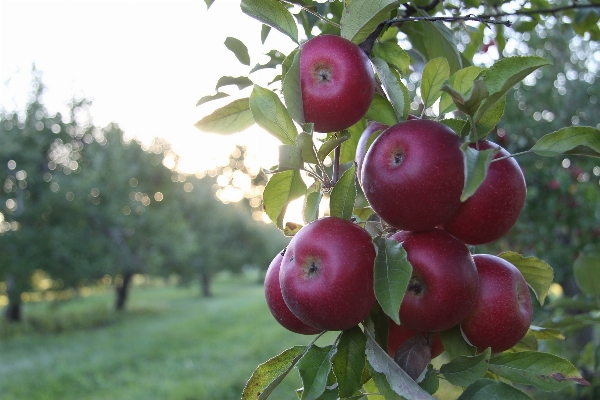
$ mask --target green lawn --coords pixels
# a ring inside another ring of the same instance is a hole
[[[5,334],[0,341],[0,398],[4,400],[45,399],[239,399],[245,383],[257,365],[293,345],[308,343],[311,338],[291,333],[280,327],[271,316],[264,301],[262,286],[256,284],[255,277],[220,278],[214,285],[214,298],[200,299],[198,288],[157,287],[133,288],[128,311],[116,317],[111,309],[113,301],[113,292],[74,300],[58,306],[47,303],[27,304],[24,308],[24,317],[42,325],[53,325],[52,329],[24,329],[19,333],[6,336],[7,326],[1,326]],[[295,399],[294,389],[301,386],[297,373],[292,371],[272,398],[277,399]],[[55,334],[57,321],[63,321],[62,332]],[[69,326],[69,319],[77,322]]]

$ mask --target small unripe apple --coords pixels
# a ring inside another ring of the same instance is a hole
[[[476,347],[480,353],[490,346],[493,354],[509,349],[515,345],[524,337],[528,330],[532,319],[532,302],[527,284],[521,272],[511,263],[499,257],[485,254],[473,255],[478,272],[480,289],[475,306],[461,324],[462,331],[470,343]]]
[[[307,324],[299,320],[289,309],[285,303],[281,291],[279,277],[281,262],[286,249],[278,253],[269,266],[265,276],[264,286],[266,303],[271,313],[276,320],[280,324],[285,328],[296,333],[309,335],[316,334],[322,331]]]
[[[326,217],[314,221],[300,229],[290,241],[281,265],[280,274],[281,291],[285,302],[294,315],[307,324],[323,330],[343,330],[353,327],[366,318],[375,302],[373,283],[373,272],[375,256],[375,248],[369,235],[366,231],[350,221],[335,217]]]
[[[391,320],[389,321],[388,338],[388,353],[393,359],[396,352],[408,339],[420,333],[426,340],[429,333],[409,328],[405,326],[396,324]],[[441,333],[437,332],[433,336],[433,338],[430,350],[431,354],[431,359],[433,359],[440,355],[444,350],[440,334]]]
[[[366,113],[372,101],[375,91],[375,79],[373,70],[368,57],[356,44],[342,37],[333,35],[320,35],[304,43],[301,48],[300,61],[300,80],[305,121],[314,123],[314,131],[319,132],[335,132],[348,128],[360,120]]]
[[[464,166],[463,155],[460,149],[461,139],[449,127],[434,121],[417,119],[401,122],[385,130],[373,143],[367,152],[363,163],[361,182],[364,194],[373,209],[383,221],[396,228],[409,231],[420,231],[434,228],[451,216],[460,207],[460,198],[464,184]]]
[[[469,245],[476,245],[488,243],[498,239],[505,235],[514,225],[523,209],[526,199],[526,183],[520,167],[514,158],[508,158],[491,163],[484,181],[473,195],[460,205],[457,211],[441,225],[444,229]],[[511,155],[497,144],[484,140],[479,140],[478,145],[480,150],[500,147],[500,151],[494,158],[505,157]],[[475,149],[475,143],[470,145]]]
[[[446,330],[460,323],[469,313],[475,304],[479,287],[477,271],[472,257],[466,245],[452,235],[440,229],[433,229],[428,231],[414,232],[399,231],[390,237],[402,243],[407,255],[407,259],[413,267],[412,275],[400,307],[399,316],[401,324],[413,329],[426,332],[432,332]]]

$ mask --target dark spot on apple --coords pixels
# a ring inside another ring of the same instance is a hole
[[[311,275],[315,274],[318,270],[318,265],[317,267],[316,263],[312,262],[309,267],[308,272],[309,275]]]
[[[409,291],[418,296],[419,295],[424,291],[424,288],[422,282],[416,277],[412,277],[408,284],[407,291]]]
[[[290,258],[289,262],[292,263],[294,262],[294,258],[293,254]]]
[[[285,256],[285,255],[287,248],[284,248],[281,252],[280,254],[282,257]]]
[[[404,153],[400,152],[398,152],[394,154],[391,162],[391,166],[393,167],[397,167],[402,164],[404,157]]]
[[[324,65],[321,64],[316,66],[313,73],[313,76],[315,80],[315,83],[320,84],[331,82],[331,72],[328,66]]]

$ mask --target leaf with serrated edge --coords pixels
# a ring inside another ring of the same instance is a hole
[[[259,21],[276,29],[290,37],[294,42],[298,43],[298,31],[295,19],[285,6],[280,2],[276,0],[241,0],[241,8],[244,13],[258,20]]]
[[[264,210],[271,220],[276,223],[279,228],[282,229],[282,222],[279,217],[290,202],[302,196],[306,193],[306,187],[299,172],[295,170],[290,170],[274,174],[268,181],[263,193],[263,198]]]
[[[318,163],[317,156],[314,149],[314,144],[312,135],[306,132],[301,132],[296,139],[296,144],[298,148],[300,148],[302,156],[303,161],[307,163],[311,163],[315,164]]]
[[[592,127],[582,126],[574,126],[570,127],[566,127],[552,133],[547,134],[538,140],[531,150],[537,154],[543,156],[554,156],[562,154],[583,155],[587,156],[600,157],[600,130]]]
[[[373,56],[382,59],[395,68],[404,75],[409,72],[411,59],[408,53],[399,46],[397,42],[393,41],[387,42],[376,42],[373,49]]]
[[[322,197],[322,193],[320,189],[320,183],[317,181],[308,189],[304,200],[303,207],[303,218],[305,223],[309,223],[317,219],[319,214],[319,207]]]
[[[374,274],[374,281],[375,295],[384,312],[397,324],[400,324],[399,315],[400,306],[410,279],[412,275],[412,266],[408,261],[406,252],[401,243],[393,239],[387,239],[381,237],[373,239],[378,250],[375,261]]]
[[[536,337],[531,330],[528,330],[525,335],[517,344],[513,346],[510,350],[515,351],[538,351],[538,342]]]
[[[344,172],[331,191],[330,200],[330,215],[348,220],[351,218],[354,207],[357,191],[356,192],[355,178],[356,166],[354,164]]]
[[[350,138],[350,134],[346,133],[340,136],[334,137],[324,142],[318,150],[317,153],[319,160],[322,161],[337,147]]]
[[[346,0],[343,13],[340,21],[341,29],[341,36],[357,44],[362,43],[377,27],[380,23],[389,18],[391,11],[395,9],[398,4],[398,0]]]
[[[405,341],[396,351],[394,355],[394,360],[411,378],[417,382],[420,382],[419,378],[423,379],[428,365],[431,361],[431,351],[427,339],[420,334],[416,334]]]
[[[500,151],[500,147],[479,151],[470,147],[467,142],[460,146],[463,153],[465,167],[464,171],[465,175],[465,181],[463,191],[460,200],[463,202],[473,195],[485,179],[490,164],[495,155]]]
[[[518,389],[506,383],[486,378],[487,379],[479,379],[466,388],[466,390],[459,396],[457,400],[491,400],[500,399],[523,400],[531,400],[531,397]]]
[[[252,114],[257,124],[280,140],[285,144],[295,144],[298,132],[287,110],[277,95],[270,90],[255,85],[251,94],[249,103]]]
[[[295,346],[259,365],[253,373],[244,388],[242,395],[242,400],[263,400],[268,397],[294,366],[304,352],[305,346]]]
[[[521,272],[530,288],[532,289],[541,305],[543,305],[544,301],[554,277],[553,269],[545,262],[533,256],[525,257],[520,254],[515,252],[508,251],[500,254],[498,256],[513,264]]]
[[[302,150],[298,147],[294,145],[285,144],[279,146],[279,162],[278,169],[279,171],[290,170],[298,170],[302,169],[304,165],[302,157]]]
[[[533,385],[539,389],[545,391],[554,391],[559,390],[575,382],[584,385],[589,385],[589,382],[582,378],[580,374],[570,361],[555,355],[547,353],[528,351],[522,351],[524,352],[504,353],[491,358],[488,365],[489,369],[494,373],[505,379],[518,384]]]
[[[402,370],[389,356],[386,351],[379,346],[368,330],[364,332],[367,334],[366,352],[367,360],[373,371],[384,375],[391,390],[398,395],[413,400],[431,400],[434,398],[423,389]]]
[[[293,60],[283,80],[283,84],[282,89],[285,102],[289,113],[293,120],[300,124],[305,123],[300,77],[300,57],[301,51],[296,51],[294,54]]]
[[[327,379],[332,368],[331,359],[336,352],[336,348],[332,346],[320,347],[313,345],[308,350],[304,356],[299,360],[297,365],[303,384],[303,390],[301,400],[313,400],[318,398],[325,390],[327,383]]]
[[[485,351],[478,355],[472,356],[458,356],[448,363],[441,366],[440,371],[448,382],[456,386],[467,386],[479,379],[484,377],[487,370],[487,362],[491,355],[491,349],[487,348]]]
[[[408,112],[406,110],[408,99],[408,93],[405,86],[397,79],[390,69],[388,64],[383,60],[376,58],[372,58],[372,63],[386,93],[388,98],[391,102],[398,120],[406,120]]]
[[[423,22],[423,41],[427,52],[428,60],[429,60],[439,57],[445,58],[448,62],[450,68],[450,72],[454,73],[462,68],[462,59],[455,43],[453,32],[442,23],[440,22]],[[426,12],[419,10],[419,14],[422,16],[429,16]]]
[[[476,124],[476,128],[477,134],[478,139],[484,139],[488,134],[497,124],[501,118],[504,113],[506,102],[506,94],[488,110]]]
[[[500,60],[490,67],[486,72],[483,79],[490,95],[481,105],[473,117],[476,122],[483,117],[492,106],[511,88],[537,69],[543,66],[551,64],[548,60],[535,56],[518,56],[514,57],[507,57]]]
[[[476,348],[468,343],[465,339],[459,324],[456,326],[444,331],[440,331],[440,335],[445,351],[447,352],[451,359],[453,359],[459,356],[474,356],[476,353]]]
[[[356,154],[356,149],[362,133],[365,129],[366,125],[366,119],[361,119],[355,124],[350,127],[346,130],[350,135],[349,139],[343,142],[340,147],[340,164],[344,164],[354,162]]]
[[[254,124],[254,120],[250,109],[248,97],[236,100],[229,104],[216,110],[211,114],[203,118],[195,124],[196,128],[204,132],[224,134],[230,134],[240,132]]]
[[[549,340],[553,339],[562,340],[566,340],[565,336],[557,329],[547,328],[531,325],[529,329],[535,337],[539,340]]]
[[[456,133],[460,135],[460,133],[467,122],[468,121],[464,120],[451,118],[449,119],[445,119],[438,121],[441,123],[449,127]]]
[[[332,360],[334,374],[337,379],[339,394],[341,398],[349,397],[356,393],[362,386],[361,380],[363,371],[365,366],[365,360],[366,338],[364,334],[358,326],[356,326],[347,330],[343,331],[337,346],[337,351]]]
[[[364,118],[368,120],[380,122],[386,125],[391,126],[395,125],[398,121],[398,117],[396,116],[394,108],[390,102],[384,97],[377,93],[375,93],[373,100]]]
[[[448,81],[449,85],[456,91],[464,96],[468,96],[472,88],[474,80],[481,74],[484,69],[476,66],[470,66],[459,70],[450,77]],[[443,93],[440,102],[439,109],[441,114],[452,111],[456,108],[451,97],[448,93]]]
[[[250,65],[250,58],[248,50],[246,46],[243,42],[236,38],[232,37],[227,37],[224,43],[227,48],[234,53],[236,57],[242,64],[246,65]]]
[[[441,90],[442,84],[450,77],[450,68],[448,62],[445,58],[438,57],[431,60],[426,64],[423,70],[421,80],[421,96],[425,108],[429,108],[441,95]]]

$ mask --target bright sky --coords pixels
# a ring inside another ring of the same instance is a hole
[[[231,97],[195,107],[198,98],[215,93],[214,89],[219,76],[245,76],[253,65],[269,60],[264,54],[273,49],[288,53],[294,46],[293,41],[273,29],[264,46],[260,41],[261,24],[241,12],[238,0],[216,0],[208,12],[204,0],[162,0],[156,1],[128,0],[92,0],[62,1],[0,0],[0,106],[6,108],[23,107],[30,77],[29,72],[33,62],[41,72],[48,91],[43,99],[51,114],[65,109],[64,104],[74,96],[83,96],[93,99],[91,114],[95,125],[103,126],[112,121],[117,122],[129,136],[134,136],[146,141],[155,136],[163,137],[170,141],[183,160],[180,168],[188,172],[210,168],[216,163],[225,163],[236,142],[248,145],[265,167],[277,162],[277,141],[255,127],[244,133],[231,136],[218,136],[200,132],[192,125],[201,118],[236,97]],[[250,50],[251,67],[241,65],[237,59],[223,44],[227,35],[243,40]],[[273,69],[252,74],[251,79],[264,86],[276,73]],[[240,98],[236,86],[220,89]],[[250,94],[248,88],[242,95]]]

